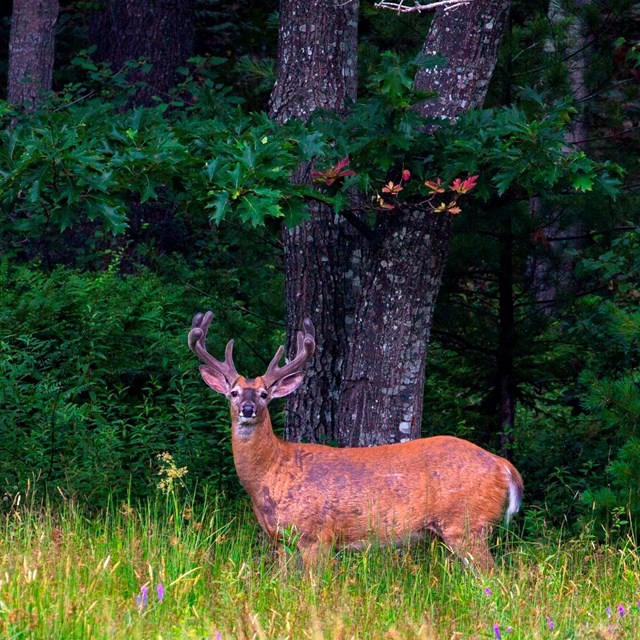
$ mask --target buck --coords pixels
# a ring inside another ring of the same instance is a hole
[[[520,507],[523,485],[521,476],[510,462],[467,441],[449,436],[438,436],[367,448],[341,448],[283,441],[274,434],[268,410],[270,400],[291,394],[303,382],[305,365],[315,351],[315,335],[311,320],[304,319],[304,331],[297,332],[297,352],[291,361],[281,367],[279,363],[285,348],[280,347],[263,376],[247,379],[237,373],[233,360],[233,339],[227,344],[224,363],[207,353],[206,338],[213,313],[196,314],[188,338],[189,346],[202,362],[200,372],[206,384],[229,399],[232,425],[232,451],[238,477],[251,499],[253,510],[260,525],[275,544],[293,532],[305,567],[310,568],[334,546],[341,548],[362,548],[372,540],[385,544],[398,544],[421,538],[428,532],[435,533],[457,555],[485,572],[494,566],[487,539],[504,514],[506,523]]]

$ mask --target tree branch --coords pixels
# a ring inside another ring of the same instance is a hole
[[[373,241],[376,239],[377,235],[373,229],[366,224],[357,214],[350,210],[346,209],[341,211],[339,215],[346,219],[359,233],[369,241]]]
[[[400,0],[396,2],[385,0],[380,0],[375,3],[374,7],[380,9],[387,9],[395,11],[399,13],[404,13],[430,11],[443,7],[446,12],[471,2],[474,0],[439,0],[425,4],[421,4],[415,0],[411,6],[404,3],[411,0]]]

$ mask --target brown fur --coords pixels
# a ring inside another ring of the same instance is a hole
[[[439,436],[402,443],[366,448],[334,448],[321,445],[284,442],[273,433],[267,406],[272,397],[287,395],[300,384],[301,377],[284,390],[274,391],[276,384],[268,388],[262,378],[248,379],[241,377],[223,390],[217,372],[203,365],[201,372],[208,385],[229,397],[231,407],[233,456],[239,479],[250,496],[255,514],[262,528],[277,545],[284,532],[295,532],[304,564],[310,568],[330,546],[358,548],[372,540],[390,544],[406,542],[434,531],[459,557],[471,560],[479,569],[488,570],[494,564],[486,541],[494,525],[500,521],[511,498],[511,511],[517,511],[523,486],[521,476],[511,463],[467,441],[447,436]],[[241,410],[244,401],[255,403],[255,417],[242,418]]]

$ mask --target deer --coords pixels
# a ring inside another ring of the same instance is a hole
[[[214,314],[195,314],[188,337],[189,347],[203,363],[199,368],[203,380],[211,389],[227,398],[230,404],[232,452],[238,479],[248,494],[258,523],[282,555],[281,540],[294,539],[305,569],[311,570],[334,549],[364,549],[373,541],[383,545],[408,543],[435,533],[456,556],[482,573],[492,571],[495,562],[489,549],[489,541],[493,528],[504,518],[506,525],[520,507],[523,491],[523,478],[510,462],[464,439],[443,435],[369,447],[340,448],[319,444],[284,441],[274,434],[268,408],[271,400],[289,395],[301,385],[305,376],[305,367],[315,350],[315,331],[310,319],[303,319],[303,330],[296,333],[296,353],[288,363],[278,366],[285,349],[281,345],[263,375],[255,378],[245,378],[236,371],[233,359],[233,339],[227,343],[224,362],[218,360],[206,350],[206,336]]]

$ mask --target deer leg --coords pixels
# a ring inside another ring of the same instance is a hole
[[[462,559],[465,564],[470,564],[481,572],[486,573],[490,572],[493,568],[494,564],[494,560],[489,550],[488,543],[488,533],[485,529],[478,532],[471,532],[467,529],[449,528],[442,531],[441,537],[445,543],[451,550],[455,554]]]
[[[311,543],[299,541],[298,546],[301,556],[304,570],[309,573],[323,569],[329,561],[331,553],[331,546],[320,542],[315,542]]]

